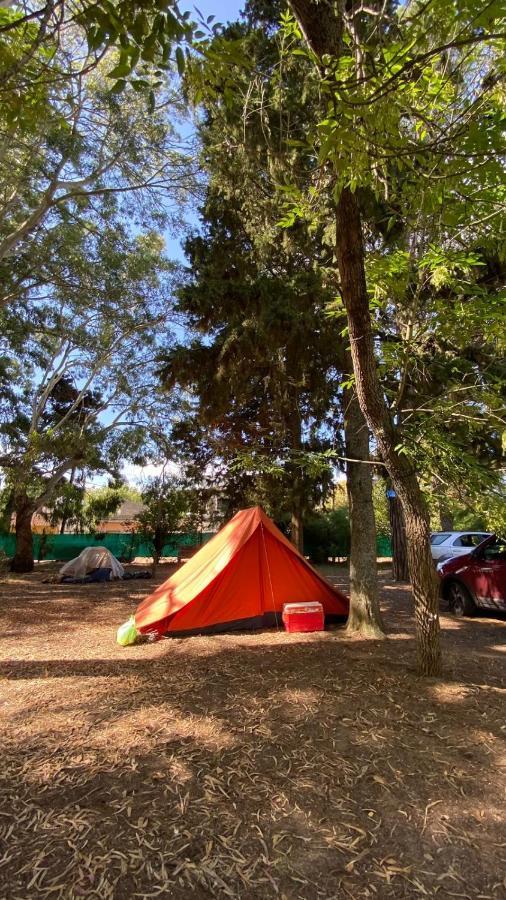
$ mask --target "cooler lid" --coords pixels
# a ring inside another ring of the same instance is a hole
[[[323,609],[322,604],[318,601],[307,601],[305,602],[295,602],[285,603],[283,606],[283,611],[290,611],[299,612],[304,610],[313,611],[319,611]]]

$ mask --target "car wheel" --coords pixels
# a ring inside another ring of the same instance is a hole
[[[447,595],[449,603],[449,607],[455,616],[459,617],[466,616],[470,616],[474,614],[476,610],[474,602],[468,590],[459,581],[451,581],[447,588]]]

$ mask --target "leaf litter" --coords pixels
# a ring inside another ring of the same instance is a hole
[[[114,644],[114,630],[146,592],[127,583],[89,591],[41,585],[37,574],[6,581],[2,611],[2,769],[0,773],[0,898],[96,898],[149,897],[314,898],[501,897],[505,892],[504,786],[500,766],[504,703],[502,657],[494,650],[506,633],[505,621],[483,619],[444,626],[445,680],[423,682],[413,671],[413,634],[408,592],[384,582],[383,606],[392,631],[390,641],[375,645],[337,629],[316,635],[289,635],[274,631],[173,640],[122,650]]]

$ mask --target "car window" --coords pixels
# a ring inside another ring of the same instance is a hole
[[[452,545],[458,547],[472,548],[478,546],[484,539],[487,535],[475,534],[464,534],[455,539]]]
[[[506,541],[502,540],[498,540],[486,546],[482,553],[482,559],[490,561],[506,561]]]
[[[478,534],[473,534],[471,535],[472,543],[473,546],[477,546],[483,542],[486,538],[489,535],[482,533],[476,533]]]
[[[431,535],[431,545],[439,545],[443,543],[447,539],[451,536],[451,533],[438,533]]]

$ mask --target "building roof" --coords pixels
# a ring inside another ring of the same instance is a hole
[[[145,506],[142,502],[129,500],[125,500],[120,506],[116,512],[107,517],[106,521],[111,522],[127,522],[131,521],[144,510]]]

